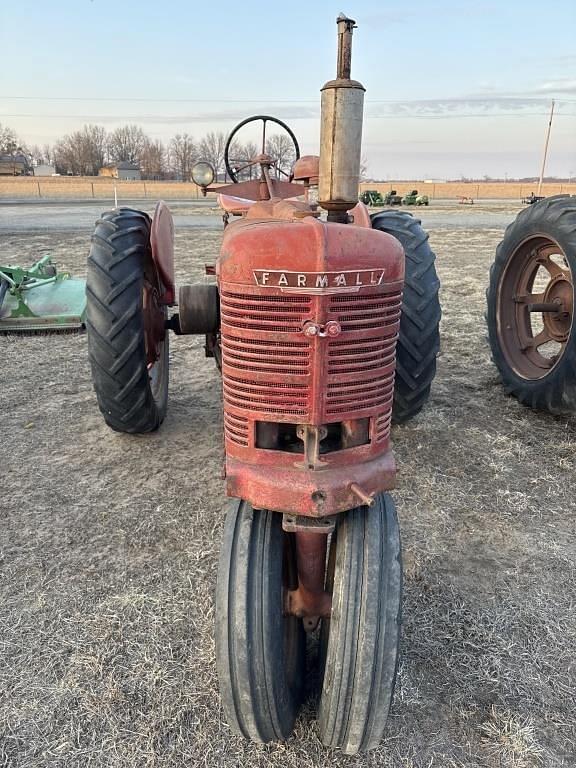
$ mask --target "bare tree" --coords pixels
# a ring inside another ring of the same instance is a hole
[[[274,134],[267,139],[266,144],[266,153],[274,159],[276,166],[276,175],[280,176],[279,170],[283,171],[287,175],[289,174],[296,157],[295,147],[289,137],[285,134]]]
[[[0,123],[0,152],[5,153],[12,153],[18,149],[21,145],[15,132],[7,126],[5,126]]]
[[[56,143],[53,153],[53,160],[61,172],[74,175],[97,175],[99,170],[106,163],[106,156],[107,136],[104,128],[96,125],[86,125],[80,130],[65,136]]]
[[[166,151],[164,146],[160,140],[152,141],[146,138],[140,157],[140,165],[142,173],[142,177],[148,179],[161,179],[165,170]]]
[[[244,146],[244,154],[249,160],[253,160],[256,156],[260,154],[260,150],[256,143],[252,141],[247,141]]]
[[[235,172],[239,181],[250,180],[259,176],[259,167],[253,165],[249,165],[252,160],[258,155],[260,150],[255,143],[251,141],[241,144],[234,140],[231,145],[229,153],[231,165]],[[240,172],[235,169],[244,168]]]
[[[210,162],[215,171],[217,179],[220,173],[224,171],[224,151],[226,143],[226,135],[222,132],[210,132],[200,141],[200,155],[201,159]]]
[[[30,146],[29,153],[31,160],[34,165],[40,165],[45,162],[44,158],[44,154],[41,148],[37,144]]]
[[[197,149],[192,137],[188,133],[176,134],[170,143],[170,158],[172,167],[177,174],[181,177],[183,181],[190,181],[191,170],[197,157]]]
[[[141,154],[144,148],[147,138],[141,127],[134,124],[118,127],[110,134],[108,142],[108,149],[111,160],[115,162],[128,162],[137,165],[140,163]]]

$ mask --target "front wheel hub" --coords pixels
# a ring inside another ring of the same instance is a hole
[[[161,345],[164,340],[166,332],[165,326],[166,322],[165,314],[165,310],[161,303],[159,293],[157,287],[145,280],[143,290],[143,312],[145,339],[146,355],[147,363],[150,368],[160,357]]]
[[[558,309],[554,312],[547,312],[543,313],[543,323],[551,338],[560,343],[566,343],[571,329],[573,310],[573,289],[571,281],[565,274],[558,274],[551,279],[544,293],[544,300],[546,304],[556,304]]]

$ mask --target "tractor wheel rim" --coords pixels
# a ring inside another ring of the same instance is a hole
[[[164,341],[166,333],[165,322],[166,324],[166,315],[165,308],[161,303],[158,286],[145,277],[143,287],[142,306],[143,304],[144,334],[147,365],[150,370],[161,356],[162,345]]]
[[[497,298],[497,322],[502,350],[507,362],[519,377],[529,380],[537,380],[545,377],[558,365],[564,354],[572,328],[574,305],[574,280],[568,260],[563,250],[556,241],[543,234],[536,234],[521,242],[513,252],[501,277]]]

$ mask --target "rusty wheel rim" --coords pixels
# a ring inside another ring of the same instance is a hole
[[[146,363],[153,393],[160,388],[163,374],[162,368],[163,354],[166,336],[166,307],[161,301],[161,285],[159,277],[153,264],[148,264],[145,270],[142,292],[142,308],[143,316]]]
[[[538,380],[548,375],[559,363],[563,356],[572,330],[574,303],[573,275],[566,255],[557,242],[542,233],[529,237],[518,245],[510,257],[501,279],[497,296],[497,323],[502,350],[507,362],[517,375],[526,380]]]

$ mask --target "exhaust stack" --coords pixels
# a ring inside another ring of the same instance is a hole
[[[364,91],[362,83],[350,79],[352,38],[355,21],[341,14],[337,19],[338,31],[338,45],[337,78],[326,83],[321,90],[321,133],[320,140],[319,203],[321,207],[328,211],[328,221],[348,222],[347,212],[358,203],[358,189],[360,170]]]

